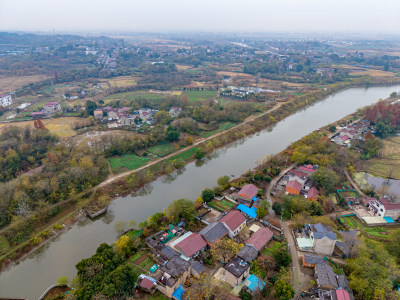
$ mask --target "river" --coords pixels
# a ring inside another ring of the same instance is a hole
[[[202,164],[194,162],[189,164],[177,174],[162,177],[147,186],[134,196],[121,197],[112,202],[107,214],[94,221],[86,219],[73,225],[70,229],[16,265],[8,269],[0,274],[0,297],[25,297],[29,299],[37,299],[45,289],[56,281],[58,277],[64,274],[72,279],[75,273],[75,264],[83,258],[88,257],[95,253],[96,248],[103,242],[110,243],[114,242],[117,236],[114,226],[115,221],[136,219],[137,223],[145,220],[148,216],[165,208],[175,199],[184,198],[195,199],[205,187],[214,187],[219,176],[228,175],[239,176],[248,169],[254,167],[259,159],[264,158],[269,155],[278,153],[295,141],[323,126],[338,120],[364,106],[374,103],[379,99],[388,97],[392,91],[400,91],[400,85],[389,87],[352,88],[330,96],[325,99],[294,114],[276,124],[272,129],[265,130],[229,145],[209,155]]]

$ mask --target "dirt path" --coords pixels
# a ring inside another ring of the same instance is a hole
[[[347,169],[344,169],[344,172],[348,180],[355,190],[362,196],[367,198],[367,197],[359,188],[352,179]]]
[[[293,285],[295,293],[293,299],[298,299],[299,295],[300,297],[301,288],[303,281],[304,277],[302,272],[301,272],[298,255],[294,239],[288,226],[286,222],[281,222],[281,226],[283,229],[286,240],[287,238],[288,244],[289,252],[292,257]]]
[[[272,179],[265,192],[267,199],[270,205],[269,214],[271,217],[275,217],[276,214],[275,213],[272,209],[273,201],[272,202],[271,191],[273,187],[274,187],[284,174],[285,174],[290,170],[297,166],[297,163],[293,163],[293,164],[281,171],[278,176],[277,176],[273,179]]]

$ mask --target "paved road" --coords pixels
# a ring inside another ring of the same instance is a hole
[[[300,297],[302,283],[303,281],[303,274],[301,271],[298,257],[298,253],[293,236],[292,235],[287,223],[285,222],[281,222],[281,226],[283,229],[285,237],[288,242],[288,246],[290,254],[292,257],[293,285],[295,293],[293,299],[298,299],[299,295]]]

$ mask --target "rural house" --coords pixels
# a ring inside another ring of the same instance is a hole
[[[44,107],[44,114],[48,115],[56,112],[61,111],[61,107],[59,103],[57,102],[48,102]]]
[[[305,267],[307,267],[314,268],[316,264],[326,263],[325,262],[323,258],[324,257],[308,254],[303,254],[302,259],[304,268]]]
[[[292,180],[288,182],[285,189],[288,194],[293,195],[300,195],[302,188],[303,187],[301,183],[300,183],[296,180]]]
[[[181,114],[182,108],[180,107],[176,107],[174,106],[170,108],[169,113],[171,116],[171,117],[175,118],[175,117],[179,116],[180,112]]]
[[[310,232],[310,237],[313,243],[314,250],[317,254],[318,253],[329,255],[333,255],[332,254],[334,250],[337,239],[337,237],[335,233],[329,230],[323,225],[320,223],[316,224],[311,224],[307,225],[307,228]]]
[[[239,284],[249,275],[250,271],[250,263],[244,260],[239,257],[236,257],[230,261],[222,268],[220,268],[214,276],[217,280],[221,280],[226,282],[233,287],[237,286]]]
[[[162,284],[158,284],[157,287],[160,291],[168,297],[172,298],[173,293],[180,287],[180,285],[185,283],[191,272],[190,267],[190,263],[181,258],[177,256],[175,256],[164,265],[160,268],[164,272],[160,280]]]
[[[222,223],[213,222],[208,225],[199,232],[199,233],[204,239],[211,248],[216,242],[217,242],[228,235],[228,231]]]
[[[385,196],[378,200],[372,201],[369,202],[369,208],[377,215],[384,218],[387,221],[393,222],[391,221],[396,220],[400,217],[400,204],[397,204],[392,202]]]
[[[312,187],[308,190],[307,195],[307,199],[317,201],[318,197],[318,190],[314,187]]]
[[[252,262],[253,261],[257,258],[258,254],[258,250],[252,246],[247,244],[242,248],[241,248],[239,252],[238,251],[237,256],[248,262]]]
[[[103,110],[101,109],[96,109],[93,111],[94,117],[94,118],[98,120],[103,118]]]
[[[250,207],[254,198],[256,197],[258,193],[258,189],[255,185],[251,184],[248,184],[242,187],[242,189],[238,192],[238,196],[237,200],[240,204],[241,203],[248,205]]]
[[[265,227],[261,227],[246,241],[246,245],[252,246],[253,247],[258,251],[259,251],[270,241],[273,236],[273,233],[269,228]]]
[[[235,211],[231,211],[223,217],[221,218],[220,223],[222,223],[228,231],[228,235],[231,239],[232,238],[238,234],[246,225],[246,219],[243,214],[239,211],[237,210],[233,210]]]
[[[338,286],[335,273],[334,274],[333,268],[326,263],[319,263],[315,265],[315,276],[318,287],[322,289],[331,290],[338,288]]]
[[[193,233],[189,232],[189,233],[184,235],[182,240],[175,244],[175,248],[180,252],[187,258],[196,257],[201,251],[205,249],[207,244],[204,240],[201,235],[197,233]]]
[[[2,94],[4,95],[0,95],[0,106],[6,107],[11,105],[13,103],[12,96],[9,94]]]

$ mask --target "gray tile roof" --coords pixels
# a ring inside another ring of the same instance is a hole
[[[190,268],[190,263],[184,260],[180,257],[178,256],[174,256],[166,265],[162,267],[162,270],[172,276],[168,279],[166,283],[170,287],[174,285],[177,279],[186,271]]]
[[[250,262],[256,259],[258,255],[258,251],[254,247],[249,245],[245,245],[237,254],[239,257],[248,262]]]
[[[202,263],[199,262],[194,260],[190,260],[190,264],[192,269],[193,271],[193,269],[199,274],[203,273],[205,269]]]
[[[332,267],[325,263],[320,263],[315,265],[315,276],[317,279],[319,285],[330,285],[336,288],[338,287],[338,286],[335,274]]]
[[[225,269],[237,278],[238,278],[250,267],[250,263],[246,261],[239,257],[235,257],[235,258],[228,262],[224,267]]]
[[[341,249],[341,252],[347,256],[349,255],[350,251],[351,250],[349,246],[346,242],[336,241],[336,244],[335,244],[340,251]]]
[[[202,236],[208,243],[213,244],[224,236],[228,234],[227,230],[223,224],[218,222],[213,222],[208,225],[199,232]]]
[[[319,223],[315,224],[311,224],[311,227],[313,232],[314,238],[319,239],[323,239],[321,238],[327,237],[332,240],[337,240],[337,238],[336,234],[326,228],[323,224]]]
[[[316,264],[322,263],[326,263],[325,262],[323,257],[309,254],[304,254],[304,259],[305,263],[317,265]]]
[[[164,246],[160,251],[162,256],[169,260],[170,259],[175,256],[180,256],[180,253],[175,250],[169,246]]]

